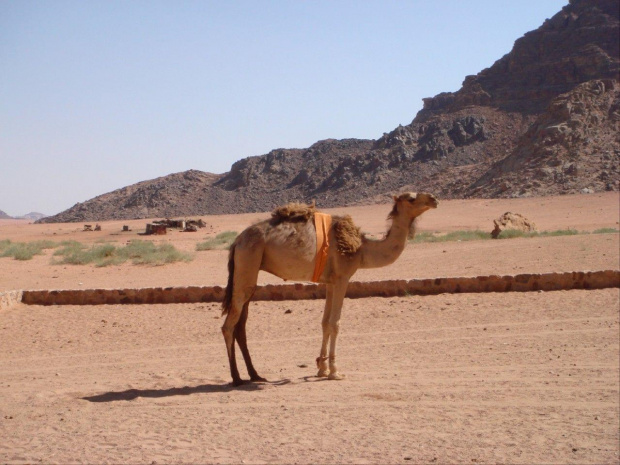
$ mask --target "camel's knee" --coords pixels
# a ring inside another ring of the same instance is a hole
[[[329,322],[328,325],[327,325],[331,335],[334,337],[338,335],[340,327],[340,322]]]
[[[231,337],[232,337],[234,329],[230,329],[224,325],[221,327],[221,331],[225,340],[227,340]]]
[[[241,313],[238,309],[239,307],[233,305],[226,317],[226,318],[221,328],[222,333],[227,343],[229,340],[232,341],[235,329],[236,326],[240,319]]]

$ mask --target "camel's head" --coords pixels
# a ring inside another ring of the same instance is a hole
[[[415,218],[430,209],[437,208],[439,202],[432,194],[424,193],[419,193],[407,192],[394,197],[394,209],[390,216],[394,216],[397,214],[405,214],[411,218]]]

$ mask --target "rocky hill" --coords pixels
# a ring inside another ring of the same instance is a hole
[[[289,200],[315,201],[322,207],[386,201],[388,194],[405,189],[430,191],[444,198],[467,197],[507,197],[619,190],[620,176],[619,8],[618,0],[574,0],[540,27],[517,40],[510,52],[476,75],[466,77],[460,90],[425,99],[423,108],[409,125],[399,127],[375,140],[323,140],[306,149],[276,149],[265,155],[241,159],[223,176],[193,170],[147,181],[103,195],[42,221],[76,221],[266,211]]]
[[[10,219],[13,218],[4,212],[5,211],[0,210],[0,219]]]
[[[78,203],[69,209],[55,216],[44,218],[38,221],[43,223],[52,222],[72,222],[140,218],[167,217],[204,214],[204,206],[206,202],[212,203],[217,213],[217,192],[212,192],[211,185],[220,176],[195,170],[190,170],[185,172],[173,174],[125,187],[96,197],[86,202]]]

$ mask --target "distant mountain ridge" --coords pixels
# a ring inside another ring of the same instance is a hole
[[[17,217],[19,219],[26,219],[35,221],[47,217],[47,215],[42,213],[36,212],[31,212],[24,215]]]
[[[5,212],[0,210],[0,219],[26,219],[34,221],[39,220],[46,217],[47,215],[41,213],[35,212],[31,212],[25,215],[20,216],[16,217],[12,217],[5,213]]]
[[[249,157],[235,162],[228,173],[218,175],[192,170],[142,182],[95,198],[41,221],[83,221],[265,211],[288,201],[316,201],[320,208],[386,201],[389,194],[402,190],[426,190],[443,198],[539,196],[609,190],[618,191],[620,187],[620,163],[619,4],[617,0],[573,0],[537,29],[518,39],[510,52],[476,75],[466,77],[460,90],[424,99],[424,106],[409,125],[398,127],[375,140],[322,140],[305,149],[276,149],[265,155]]]

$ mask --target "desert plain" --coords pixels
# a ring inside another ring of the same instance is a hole
[[[249,346],[258,372],[270,381],[232,388],[221,331],[221,310],[218,303],[33,307],[20,303],[0,309],[0,463],[389,463],[620,463],[620,291],[617,287],[600,290],[459,294],[345,300],[339,339],[338,363],[347,379],[332,382],[315,376],[323,301],[307,300],[251,303],[248,325]],[[409,244],[397,263],[385,268],[359,271],[353,279],[359,281],[620,269],[619,233],[591,234],[600,228],[620,228],[618,192],[585,195],[501,200],[446,200],[419,220],[418,231],[492,230],[493,220],[508,211],[522,213],[544,231],[572,228],[583,233],[567,236]],[[0,239],[24,242],[39,240],[124,243],[138,239],[171,244],[194,255],[193,261],[156,266],[126,264],[106,267],[51,264],[52,250],[27,261],[0,258],[0,291],[23,289],[126,288],[225,285],[227,250],[194,251],[197,243],[224,231],[238,231],[270,214],[257,214],[202,216],[208,226],[194,233],[171,231],[164,236],[139,236],[148,220],[101,222],[102,231],[83,232],[83,224],[33,224],[20,220],[0,220]],[[379,238],[387,230],[388,198],[385,204],[328,209],[331,214],[350,214],[365,233]],[[278,278],[261,273],[258,284],[282,282]]]

